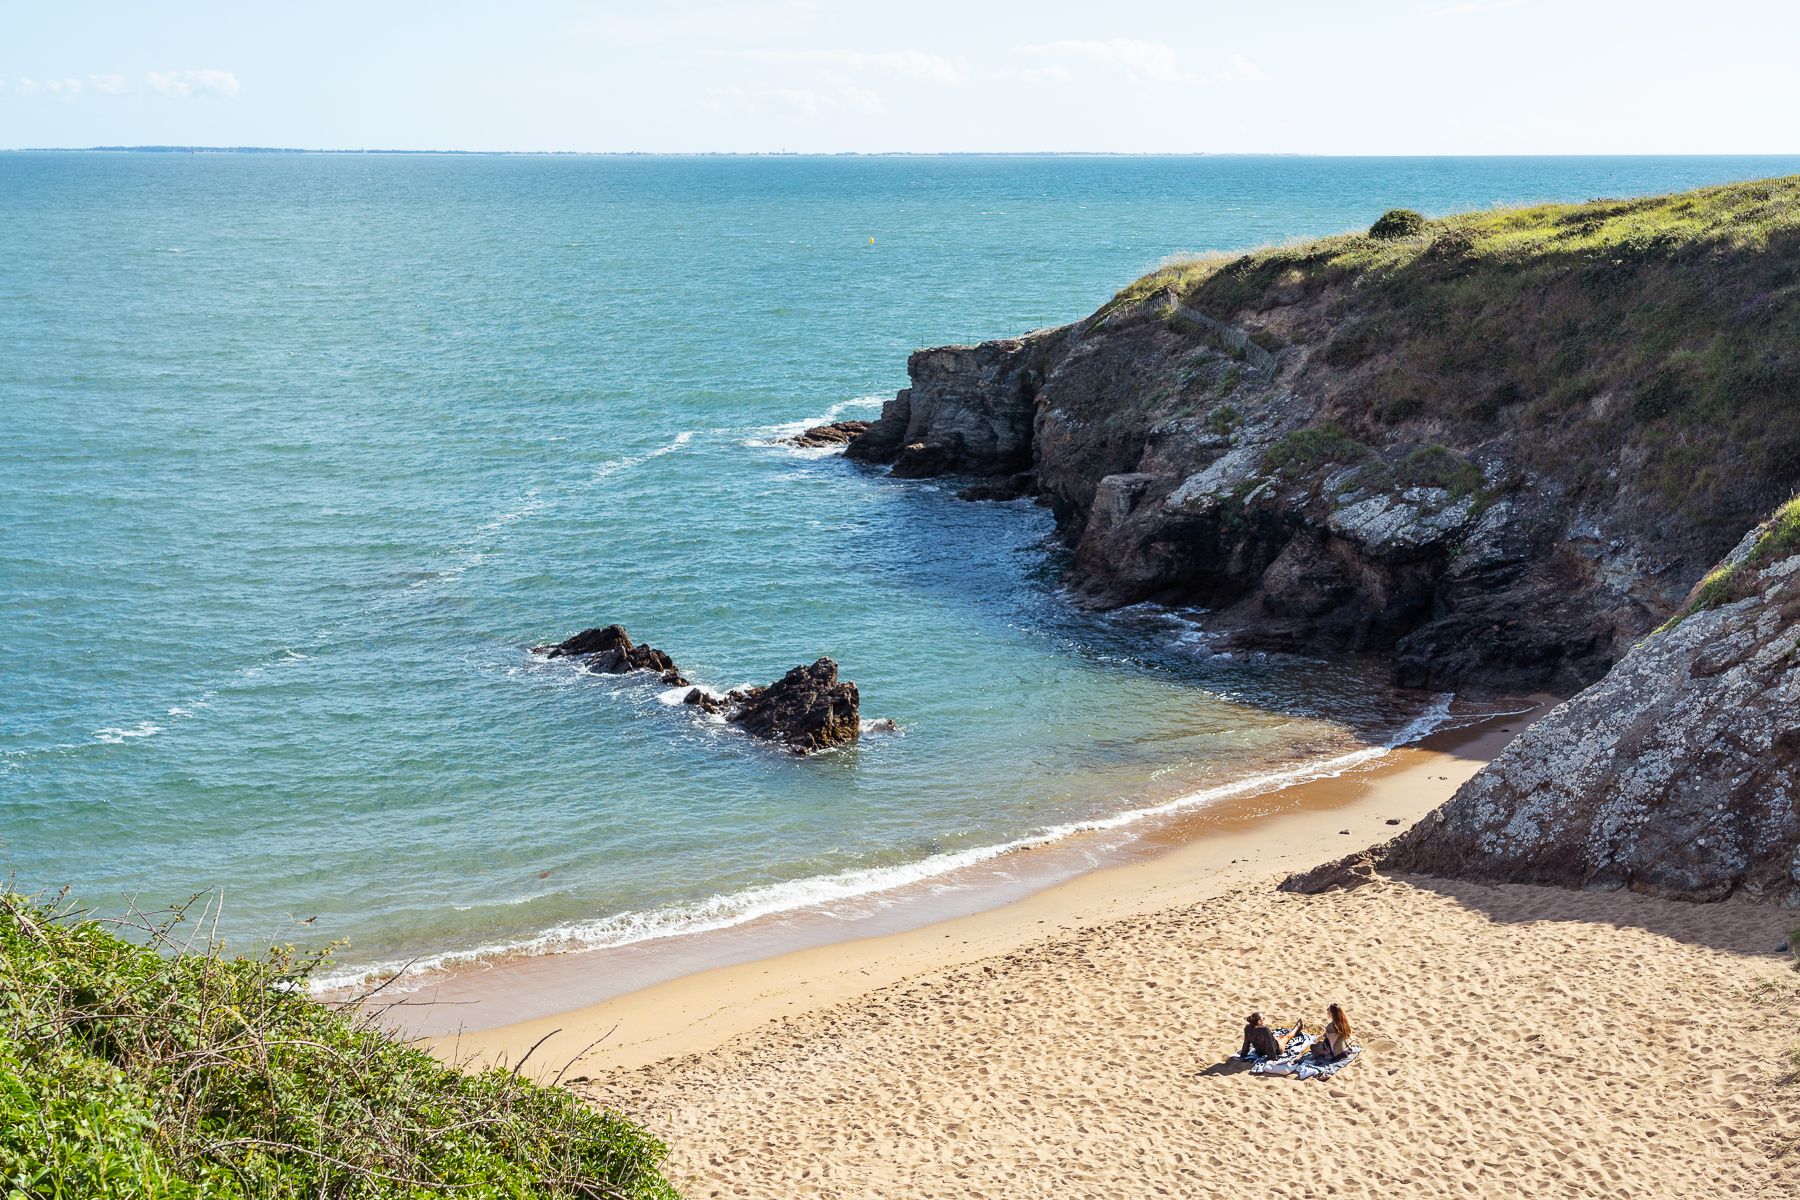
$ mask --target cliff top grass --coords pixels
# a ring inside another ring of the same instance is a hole
[[[225,959],[216,946],[195,952],[181,941],[186,908],[155,921],[136,913],[119,923],[96,920],[66,908],[45,906],[0,887],[0,1191],[10,1200],[334,1200],[354,1197],[675,1200],[677,1193],[659,1174],[666,1148],[616,1113],[590,1111],[569,1094],[501,1070],[464,1074],[396,1041],[369,1016],[320,1004],[306,994],[306,977],[323,959],[279,947],[256,959]]]
[[[1800,547],[1800,496],[1779,507],[1756,531],[1759,535],[1742,559],[1735,562],[1727,561],[1710,572],[1695,586],[1686,604],[1661,629],[1673,628],[1686,616],[1746,598],[1756,592],[1758,573],[1775,562],[1791,555]]]
[[[1315,344],[1306,371],[1337,371],[1341,402],[1331,415],[1363,438],[1404,422],[1435,422],[1438,440],[1474,445],[1501,425],[1569,428],[1555,449],[1564,461],[1535,464],[1581,487],[1607,487],[1602,463],[1624,443],[1644,448],[1643,482],[1697,523],[1746,523],[1768,509],[1770,490],[1800,479],[1800,424],[1792,418],[1800,389],[1800,179],[1799,175],[1636,199],[1500,208],[1414,222],[1383,218],[1386,236],[1357,233],[1169,264],[1120,290],[1103,312],[1168,291],[1197,312],[1255,327],[1273,310],[1300,305],[1298,335]],[[1734,474],[1757,485],[1734,490]]]

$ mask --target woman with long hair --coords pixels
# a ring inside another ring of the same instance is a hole
[[[1352,1034],[1352,1027],[1342,1007],[1335,1002],[1327,1006],[1327,1024],[1315,1048],[1315,1054],[1334,1060],[1342,1057],[1349,1051]]]

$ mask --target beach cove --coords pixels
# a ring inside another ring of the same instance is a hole
[[[1800,985],[1776,948],[1789,914],[1740,902],[1701,906],[1635,896],[1407,878],[1315,897],[1276,892],[1280,879],[1426,813],[1526,726],[1498,717],[1482,728],[1444,734],[1353,774],[1303,784],[1273,799],[1282,815],[1214,823],[1155,859],[1083,875],[1003,907],[910,931],[701,972],[585,1009],[429,1043],[442,1058],[522,1067],[638,1120],[673,1146],[672,1178],[692,1196],[1346,1195],[1781,1195],[1796,1177],[1776,1156],[1800,1131],[1800,1101],[1777,1086],[1788,1071],[1783,1017],[1800,1011]],[[1245,1012],[1317,1025],[1330,999],[1346,1005],[1366,1051],[1335,1080],[1255,1079],[1224,1059],[1237,1048]]]

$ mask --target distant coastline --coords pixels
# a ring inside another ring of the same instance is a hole
[[[803,152],[787,151],[737,152],[587,151],[567,150],[545,151],[385,149],[317,149],[247,146],[231,147],[164,145],[119,146],[79,147],[25,147],[7,151],[17,153],[125,153],[395,155],[670,157],[976,157],[1175,158],[1293,158],[1321,156],[1295,153],[1131,153],[1096,151],[961,151]]]

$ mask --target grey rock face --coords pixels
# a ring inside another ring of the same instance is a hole
[[[949,346],[916,351],[907,362],[912,385],[883,407],[882,417],[846,449],[846,457],[873,462],[896,462],[894,475],[922,479],[945,474],[1013,475],[1031,467],[1036,391],[1042,380],[1031,366],[1033,343],[1023,338],[988,342],[975,347]]]
[[[1748,598],[1684,618],[1673,629],[1652,634],[1625,655],[1604,679],[1546,715],[1462,787],[1449,802],[1375,854],[1382,870],[1608,889],[1625,888],[1669,898],[1712,901],[1737,893],[1800,907],[1800,819],[1795,810],[1800,782],[1800,555],[1791,555],[1755,571]]]

